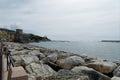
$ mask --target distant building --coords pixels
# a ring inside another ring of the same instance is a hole
[[[31,38],[30,34],[24,33],[23,36],[23,42],[26,42],[31,41],[30,36]]]
[[[15,31],[10,30],[2,28],[0,28],[0,39],[5,39],[7,41],[13,41],[14,39],[14,37]]]
[[[3,39],[5,39],[7,41],[22,42],[24,43],[25,42],[34,42],[45,41],[49,41],[51,40],[47,38],[47,36],[42,37],[37,35],[25,33],[24,34],[22,29],[16,29],[16,31],[10,30],[4,28],[0,28],[0,40]]]
[[[16,29],[15,36],[15,40],[13,41],[18,42],[23,42],[23,30],[21,29]]]

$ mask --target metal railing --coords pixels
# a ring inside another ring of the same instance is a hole
[[[11,67],[15,67],[15,64],[11,54],[10,53],[10,52],[7,47],[8,46],[4,46],[6,45],[2,42],[0,44],[0,80],[4,80],[4,79],[3,75],[4,77],[3,73],[4,75],[3,64],[6,63],[7,63],[7,66],[6,66],[8,73],[11,69]],[[2,59],[4,59],[3,55],[5,55],[5,57],[7,61],[8,62],[3,62],[4,60]],[[5,66],[4,65],[4,67],[5,67]],[[9,77],[9,74],[8,75]]]
[[[14,69],[12,69],[12,67],[16,67],[15,63],[14,63],[14,59],[12,58],[11,52],[9,51],[9,49],[7,48],[7,46],[5,46],[5,44],[3,42],[0,43],[0,80],[11,80],[12,79],[12,76],[13,74],[12,73],[14,73]],[[15,80],[18,80],[19,79],[19,80],[22,80],[24,78],[25,80],[28,80],[28,76],[27,73],[26,73],[21,69],[23,72],[25,76],[23,77],[20,74],[17,74],[18,75],[17,77],[15,77]],[[13,71],[12,70],[13,70]],[[18,73],[19,73],[19,72]],[[16,73],[15,73],[16,74]],[[19,76],[19,77],[18,77]],[[20,79],[19,78],[20,78]]]
[[[11,69],[11,67],[15,67],[15,64],[11,54],[10,55],[10,50],[9,52],[8,48],[5,48],[5,53],[7,60],[7,70]]]
[[[0,80],[2,80],[2,52],[1,43],[0,46]]]

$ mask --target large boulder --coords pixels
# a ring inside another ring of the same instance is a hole
[[[113,73],[114,75],[115,76],[120,77],[120,65],[119,67],[115,69]]]
[[[47,58],[46,56],[43,60],[42,59],[43,63],[49,63],[50,62],[55,63],[57,60],[57,53],[52,53],[48,55],[47,54]]]
[[[85,75],[89,76],[89,79],[92,80],[109,80],[111,79],[107,76],[99,72],[98,72],[95,70],[94,69],[83,66],[77,66],[79,67],[75,67],[71,70],[78,73],[83,73]]]
[[[44,63],[49,63],[50,62],[54,63],[58,60],[60,59],[64,59],[68,57],[73,56],[73,54],[71,53],[67,53],[63,52],[65,53],[61,52],[57,51],[58,52],[48,53],[47,53],[45,58],[42,60]]]
[[[52,76],[46,78],[43,80],[90,80],[88,76],[86,75],[84,75],[80,73],[80,74],[73,71],[67,70],[61,69],[63,70],[58,71],[58,73]]]
[[[76,56],[71,56],[64,59],[61,59],[57,61],[57,65],[64,69],[70,69],[74,67],[74,66],[83,65],[85,63],[84,59],[80,58],[82,57]]]
[[[41,54],[39,50],[32,50],[27,53],[30,55],[37,55]]]
[[[31,74],[28,75],[28,80],[36,80],[35,73],[33,73]]]
[[[39,50],[40,48],[36,46],[28,45],[24,45],[23,48],[27,50]]]
[[[58,51],[57,57],[58,61],[60,59],[64,59],[71,56],[75,56],[75,54],[71,53],[63,52],[65,51],[60,51],[59,53]]]
[[[38,50],[32,50],[34,51],[30,51],[29,50],[28,55],[38,56],[38,57],[40,60],[44,58],[46,56]]]
[[[16,66],[21,66],[23,62],[22,61],[22,56],[24,55],[21,55],[17,56],[19,55],[16,55],[12,56],[12,57],[14,61]]]
[[[86,64],[86,66],[94,69],[102,73],[104,73],[108,74],[113,72],[113,70],[118,66],[114,63],[109,61],[94,61],[96,62]]]
[[[35,76],[39,77],[38,76],[44,77],[48,77],[53,75],[57,73],[52,69],[52,68],[45,64],[37,63],[33,63],[29,64],[28,67],[27,65],[25,69],[26,69],[28,73],[32,74],[35,73]]]
[[[25,49],[18,51],[17,50],[13,51],[11,51],[11,55],[24,55],[28,53],[30,51],[28,50],[23,50]]]
[[[37,56],[25,55],[23,56],[22,56],[21,60],[22,58],[22,62],[23,66],[26,66],[33,62],[39,62],[39,60]]]
[[[120,80],[120,77],[117,77],[115,76],[110,79],[112,80]]]

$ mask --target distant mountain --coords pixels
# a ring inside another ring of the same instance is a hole
[[[103,40],[100,42],[120,42],[120,40]]]

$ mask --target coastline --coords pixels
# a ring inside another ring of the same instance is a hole
[[[100,42],[114,42],[119,43],[120,41],[120,40],[103,40]]]
[[[113,78],[119,78],[119,76],[115,76],[119,73],[115,70],[120,67],[120,62],[111,62],[111,61],[94,58],[87,56],[80,55],[72,53],[70,53],[63,51],[49,49],[42,47],[35,46],[27,44],[23,44],[10,42],[6,42],[6,45],[8,45],[8,48],[11,52],[11,54],[15,62],[16,66],[23,66],[23,67],[27,72],[29,75],[29,80],[33,80],[41,78],[43,78],[43,80],[69,80],[67,79],[74,80],[78,80],[78,79],[83,80],[116,80]],[[94,78],[95,75],[97,79]],[[100,76],[97,76],[98,75]]]

